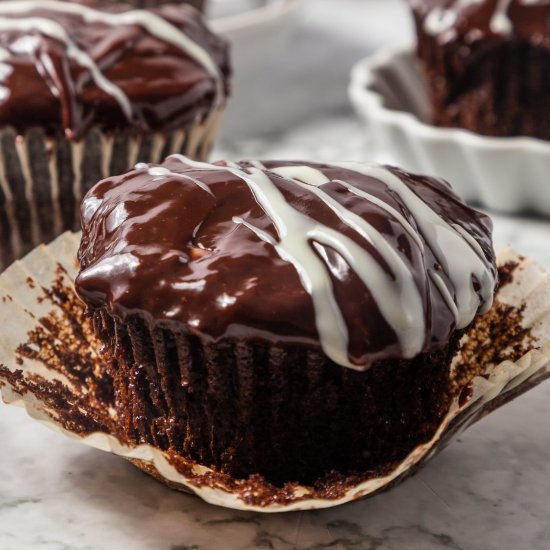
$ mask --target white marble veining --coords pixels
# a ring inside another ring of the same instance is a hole
[[[23,410],[0,405],[0,550],[94,550],[98,549],[169,550],[333,549],[400,550],[546,550],[550,547],[550,383],[545,384],[486,418],[438,456],[414,477],[386,494],[331,510],[267,516],[226,510],[210,506],[195,498],[169,490],[119,458],[82,446],[46,429],[27,418]],[[321,117],[285,132],[247,141],[224,141],[214,157],[369,160],[369,145],[362,129],[353,118],[342,93],[342,106],[331,109],[332,115]],[[550,269],[550,222],[494,215],[496,247],[510,244]],[[332,0],[314,0],[327,6]]]

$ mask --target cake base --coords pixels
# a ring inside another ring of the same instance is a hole
[[[113,407],[124,421],[118,426],[117,437],[132,444],[146,443],[238,478],[246,478],[254,472],[279,487],[290,481],[309,485],[337,471],[345,476],[367,471],[381,473],[404,458],[417,446],[432,439],[457,390],[450,376],[450,364],[458,349],[461,334],[455,334],[446,349],[421,355],[412,360],[381,361],[363,373],[334,364],[316,349],[257,341],[223,341],[215,344],[203,342],[197,337],[149,325],[137,316],[123,324],[101,309],[91,315],[95,333],[110,358],[102,375],[105,384],[114,389]],[[471,373],[455,373],[455,376],[473,377]]]
[[[477,54],[473,59],[462,59],[457,52],[448,52],[443,48],[433,51],[436,46],[427,38],[419,44],[420,56],[424,63],[432,102],[432,123],[438,126],[463,128],[484,136],[503,137],[528,136],[550,141],[550,53],[548,49],[534,46],[525,41],[511,40]]]

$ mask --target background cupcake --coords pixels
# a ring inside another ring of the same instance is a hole
[[[102,373],[112,379],[118,420],[118,437],[130,443],[148,443],[242,479],[257,473],[275,485],[293,481],[309,484],[334,471],[347,475],[357,472],[381,471],[432,437],[468,373],[450,373],[450,363],[464,329],[492,303],[496,273],[488,218],[463,204],[445,183],[384,167],[350,163],[338,165],[273,162],[210,165],[175,156],[159,166],[140,165],[135,171],[99,182],[85,197],[82,208],[83,234],[77,290],[88,306],[97,335],[116,360]]]
[[[530,136],[550,141],[550,3],[544,0],[525,1],[519,0],[409,0],[414,13],[418,37],[418,54],[424,65],[431,95],[433,123],[440,126],[461,127],[487,136]]]
[[[169,5],[154,9],[150,13],[133,11],[125,4],[109,6],[82,2],[45,1],[40,2],[0,2],[0,21],[1,27],[0,96],[0,264],[4,266],[39,242],[48,241],[65,228],[78,228],[78,205],[83,194],[98,179],[131,167],[138,161],[155,161],[172,152],[183,152],[197,158],[204,158],[210,149],[227,98],[229,69],[227,44],[208,30],[193,7],[182,5]]]

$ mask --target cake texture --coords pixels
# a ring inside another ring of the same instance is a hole
[[[450,362],[464,330],[491,305],[497,279],[489,218],[465,205],[445,182],[382,166],[353,163],[250,162],[206,164],[174,154],[161,165],[139,165],[134,171],[99,182],[85,197],[81,211],[83,230],[76,289],[88,308],[97,335],[105,345],[107,373],[112,377],[120,438],[131,443],[149,443],[240,478],[258,474],[274,484],[295,481],[309,484],[332,473],[382,471],[432,436],[457,390]]]
[[[425,68],[432,105],[433,123],[440,126],[464,128],[483,135],[500,137],[529,136],[550,141],[550,0],[408,0],[412,6],[418,35],[418,55]]]
[[[227,43],[209,32],[196,9],[185,5],[167,5],[147,11],[134,9],[126,4],[107,5],[88,2],[32,1],[0,1],[0,180],[0,268],[41,242],[50,240],[64,229],[79,229],[78,209],[83,195],[97,180],[130,168],[138,161],[158,161],[168,154],[183,152],[195,158],[204,158],[208,152],[227,98],[229,72]]]

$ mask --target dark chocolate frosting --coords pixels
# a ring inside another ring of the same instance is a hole
[[[550,0],[409,0],[415,14],[419,31],[423,35],[434,36],[442,45],[457,41],[470,46],[480,42],[500,42],[512,37],[528,41],[541,46],[550,47]]]
[[[227,44],[208,30],[197,11],[189,5],[167,5],[147,11],[135,10],[124,4],[109,6],[84,2],[44,1],[18,1],[0,2],[0,126],[13,126],[21,134],[31,127],[43,127],[49,134],[63,130],[69,138],[78,139],[90,126],[97,125],[104,131],[124,130],[136,133],[171,130],[202,121],[225,102],[229,71]]]
[[[476,314],[491,307],[496,275],[489,218],[465,205],[444,181],[410,174],[395,168],[355,163],[324,164],[279,161],[205,164],[174,155],[160,166],[140,165],[133,171],[101,181],[85,197],[81,210],[83,237],[79,253],[81,270],[76,283],[78,293],[91,308],[105,308],[123,320],[134,313],[145,317],[151,323],[166,324],[211,340],[226,338],[255,338],[321,347],[335,363],[365,369],[377,359],[410,357],[446,345],[454,331],[470,324]]]

